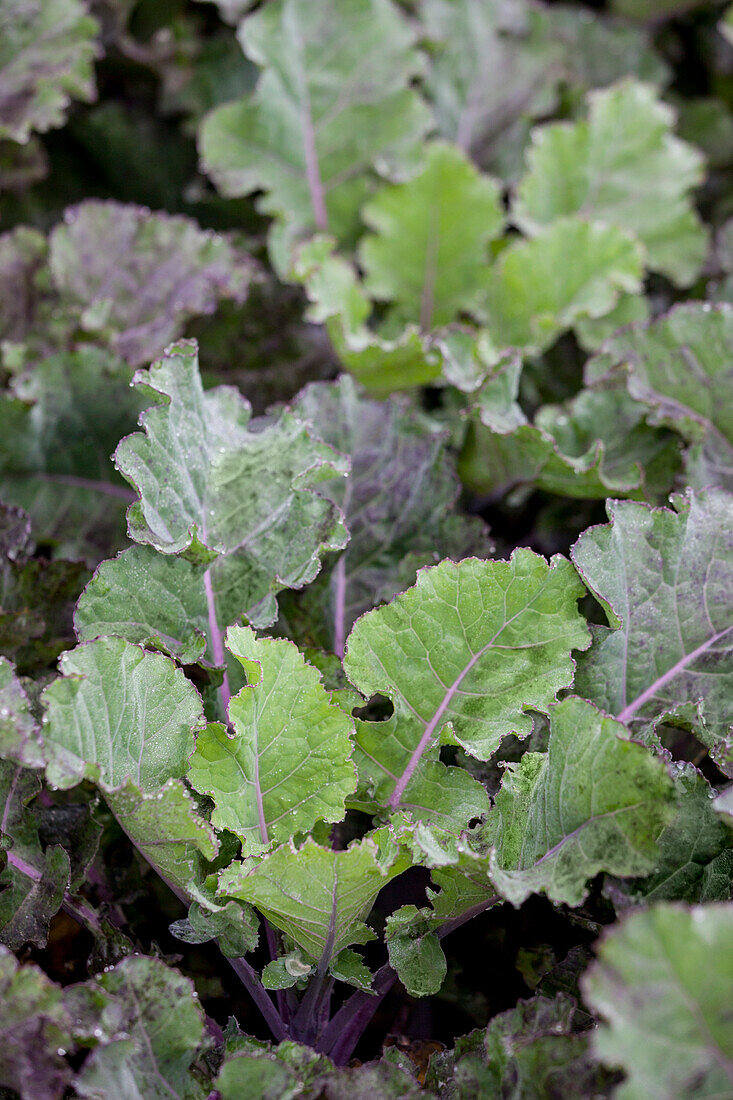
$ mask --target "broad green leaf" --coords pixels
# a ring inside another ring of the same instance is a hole
[[[359,778],[359,787],[355,795],[348,799],[349,806],[367,813],[381,813],[386,802],[394,806],[398,804],[395,792],[398,780],[410,763],[410,749],[419,743],[424,726],[402,714],[383,722],[356,721],[356,748],[354,756]],[[410,813],[415,821],[432,823],[453,832],[463,830],[473,818],[479,817],[489,810],[488,796],[482,785],[462,768],[448,767],[436,758],[437,753],[434,746],[425,752],[426,759],[417,763],[399,798],[399,806]]]
[[[42,4],[22,0],[4,0],[0,9],[0,135],[25,144],[33,130],[44,132],[63,124],[71,98],[92,101],[96,94],[93,63],[100,51],[94,37],[98,29],[97,21],[88,15],[87,6],[79,0],[43,0]]]
[[[38,735],[38,725],[31,712],[29,700],[14,671],[13,665],[4,657],[0,657],[0,759],[11,760],[26,767],[33,768],[43,767],[43,756]]]
[[[74,624],[80,642],[112,634],[146,647],[160,650],[184,664],[194,664],[203,659],[208,650],[210,663],[213,663],[205,581],[206,568],[181,558],[164,555],[147,546],[133,546],[112,560],[102,562],[79,599],[74,615]],[[247,604],[247,596],[225,612],[220,599],[215,602],[218,623],[235,619]],[[219,593],[220,585],[213,581],[214,593]]]
[[[225,196],[240,196],[260,189],[266,193],[257,205],[261,211],[284,219],[299,230],[329,230],[340,238],[354,235],[358,213],[371,188],[372,167],[377,163],[410,164],[429,123],[429,112],[408,83],[422,68],[409,25],[389,0],[275,0],[244,20],[237,31],[245,54],[264,69],[254,95],[214,109],[205,119],[199,136],[203,166]]]
[[[589,94],[588,119],[572,123],[557,123],[535,130],[527,159],[529,168],[517,191],[512,215],[524,231],[532,236],[560,217],[576,214],[630,230],[645,245],[647,265],[682,286],[691,284],[700,270],[707,248],[707,235],[688,195],[702,179],[702,157],[694,148],[672,135],[673,111],[659,100],[655,88],[629,79],[606,90]]]
[[[132,780],[145,794],[157,791],[169,779],[183,776],[194,747],[195,732],[204,726],[201,700],[195,688],[167,657],[147,652],[121,639],[109,637],[86,643],[62,655],[60,662],[61,676],[44,691],[42,698],[46,711],[42,729],[49,781],[57,787],[68,788],[88,777],[106,791],[114,791]]]
[[[74,1082],[78,1095],[92,1100],[144,1096],[150,1100],[205,1100],[210,1090],[200,1075],[194,1075],[191,1067],[204,1040],[204,1015],[191,981],[170,967],[161,959],[134,957],[125,960],[98,978],[99,986],[111,996],[118,1019],[118,1038],[99,1046],[90,1054]]]
[[[392,318],[397,323],[415,322],[424,333],[455,320],[459,313],[470,311],[481,286],[481,276],[488,263],[488,243],[500,234],[504,220],[498,183],[481,175],[456,147],[436,142],[427,147],[423,170],[408,182],[383,188],[362,210],[362,218],[373,232],[362,238],[359,249],[360,262],[365,272],[365,289],[374,300],[393,302]]]
[[[569,562],[558,556],[549,564],[528,549],[517,549],[508,562],[468,559],[458,564],[448,561],[419,572],[417,584],[386,605],[359,618],[347,641],[344,665],[347,675],[366,698],[377,693],[390,697],[396,712],[390,723],[364,723],[376,764],[394,782],[388,804],[397,809],[413,776],[422,764],[435,761],[441,743],[459,744],[480,759],[488,759],[508,733],[526,736],[532,729],[531,709],[546,712],[557,692],[572,681],[571,649],[587,647],[588,631],[575,606],[580,590]]]
[[[595,1034],[593,1044],[597,1056],[609,1065],[623,1067],[628,1077],[613,1095],[621,1100],[687,1100],[728,1096],[733,1088],[733,1022],[730,1015],[730,989],[733,978],[733,903],[696,906],[661,904],[633,914],[607,931],[597,951],[598,958],[582,979],[584,1000],[607,1021]]]
[[[548,492],[579,498],[604,498],[608,496],[649,497],[653,500],[664,499],[670,490],[679,462],[679,443],[671,433],[647,426],[645,408],[621,390],[583,390],[575,398],[561,406],[545,406],[537,412],[534,425],[520,424],[508,432],[501,423],[494,429],[497,419],[494,406],[486,408],[484,396],[479,392],[476,411],[482,423],[473,423],[465,442],[460,465],[462,481],[474,490],[495,495],[506,493],[519,485],[528,484]]]
[[[133,429],[143,402],[130,388],[131,370],[101,349],[89,347],[48,357],[15,380],[0,400],[0,495],[6,503],[22,507],[30,515],[36,542],[52,544],[58,556],[72,558],[87,557],[95,561],[121,544],[124,533],[124,505],[132,499],[129,489],[114,471],[110,456],[121,436]]]
[[[344,801],[356,785],[355,769],[351,759],[353,722],[331,698],[323,686],[319,672],[307,663],[295,644],[283,639],[258,639],[250,628],[232,626],[227,633],[226,645],[242,665],[248,682],[229,704],[230,730],[219,724],[210,725],[199,735],[187,777],[195,789],[212,797],[215,805],[211,820],[216,827],[228,829],[242,839],[245,854],[256,853],[312,830],[318,821],[332,823],[344,818]]]
[[[158,213],[134,205],[88,200],[65,211],[64,220],[49,236],[49,266],[51,277],[67,316],[73,319],[81,331],[109,344],[114,352],[133,366],[140,366],[162,353],[167,344],[181,335],[185,322],[195,315],[211,313],[222,298],[243,302],[256,270],[250,256],[223,236],[201,228],[192,219]]]
[[[313,239],[296,253],[293,276],[302,282],[312,304],[308,312],[309,319],[318,323],[324,323],[339,360],[370,393],[384,397],[394,392],[438,381],[441,376],[441,356],[439,350],[431,346],[431,341],[413,325],[408,325],[392,340],[371,331],[366,324],[370,311],[370,304],[353,265],[341,256],[333,255],[333,239],[320,236]]]
[[[347,478],[328,481],[322,489],[342,511],[351,539],[331,569],[327,568],[296,600],[288,599],[286,613],[304,617],[309,638],[342,656],[345,639],[356,618],[379,602],[389,599],[413,580],[416,568],[444,556],[460,558],[472,552],[484,556],[491,552],[486,530],[479,520],[457,515],[455,511],[460,488],[447,447],[447,436],[410,405],[395,399],[382,403],[362,396],[348,375],[335,384],[315,384],[306,388],[292,407],[294,414],[308,423],[323,441],[350,457],[351,469]]]
[[[644,747],[626,739],[625,728],[578,697],[570,697],[553,708],[548,753],[526,753],[518,765],[508,764],[501,790],[495,800],[494,850],[491,856],[491,879],[501,894],[518,907],[532,893],[544,891],[552,901],[578,906],[585,898],[587,882],[602,869],[621,876],[645,874],[654,869],[658,854],[657,837],[674,813],[674,789],[663,762]]]
[[[687,481],[699,490],[710,486],[733,487],[733,414],[729,397],[733,380],[733,307],[694,302],[680,305],[644,327],[634,327],[611,338],[586,366],[586,381],[591,383],[617,375],[624,377],[629,392],[634,399],[651,408],[650,421],[674,428],[692,445],[687,456]]]
[[[562,90],[576,95],[585,88],[603,86],[632,73],[644,79],[661,83],[667,78],[663,62],[653,53],[643,30],[605,19],[600,12],[564,6],[533,5],[520,0],[423,0],[418,9],[429,48],[429,62],[425,88],[434,106],[439,132],[459,145],[484,167],[501,163],[504,150],[513,143],[519,143],[528,120],[552,114]]]
[[[692,727],[725,771],[733,767],[727,739],[733,713],[731,709],[731,648],[733,644],[731,567],[731,503],[728,495],[713,491],[674,500],[675,511],[629,502],[608,502],[607,509],[611,523],[586,530],[572,549],[572,559],[588,587],[604,606],[610,627],[594,627],[594,646],[578,660],[575,690],[626,724],[635,736],[646,736],[665,715],[677,715],[677,721]]]
[[[652,874],[641,879],[613,883],[612,896],[617,906],[619,897],[627,896],[632,903],[649,903],[668,900],[692,901],[709,900],[711,866],[730,846],[733,839],[716,813],[711,786],[691,764],[678,764],[673,773],[677,802],[677,813],[658,836],[659,856]],[[724,898],[730,895],[730,885]]]
[[[215,1081],[216,1089],[222,1100],[238,1100],[246,1096],[257,1097],[263,1100],[293,1100],[301,1091],[301,1083],[293,1070],[268,1051],[262,1051],[247,1053],[236,1053],[230,1057],[226,1058]]]
[[[20,1094],[22,1098],[33,1097],[39,1100],[58,1100],[63,1096],[71,1076],[68,1066],[63,1057],[72,1041],[72,1022],[64,1004],[62,988],[49,980],[40,968],[32,964],[21,965],[7,948],[0,946],[0,1026],[4,1040],[0,1048],[0,1079],[6,1088]]]
[[[0,940],[12,949],[21,950],[30,942],[41,948],[46,946],[50,921],[59,910],[70,879],[70,862],[68,853],[58,844],[42,845],[39,835],[39,821],[35,807],[28,805],[40,793],[39,775],[4,760],[0,764],[0,811],[3,854],[6,865],[0,873]]]
[[[604,316],[615,307],[621,294],[637,293],[641,286],[643,258],[640,246],[625,229],[572,217],[557,217],[531,240],[522,240],[507,246],[488,273],[478,313],[486,322],[493,343],[499,348],[514,347],[537,354],[548,347],[560,333],[569,328],[580,318]]]
[[[519,1001],[516,1007],[496,1015],[485,1030],[474,1031],[458,1039],[453,1050],[439,1053],[431,1061],[425,1084],[440,1094],[456,1088],[456,1100],[503,1100],[507,1098],[542,1100],[546,1097],[561,1097],[565,1100],[585,1100],[609,1095],[607,1091],[615,1076],[596,1063],[590,1051],[587,1034],[581,1034],[574,1000],[562,992],[553,1000],[543,997]]]
[[[156,790],[144,792],[133,782],[129,781],[110,792],[105,792],[105,800],[125,833],[138,850],[163,878],[181,900],[187,901],[198,890],[197,896],[201,896],[201,883],[203,878],[202,859],[212,861],[218,853],[218,840],[210,824],[199,812],[189,791],[179,779],[170,779]]]
[[[312,489],[319,482],[340,472],[334,451],[312,439],[303,425],[286,412],[258,432],[250,429],[251,408],[235,388],[222,386],[205,392],[200,378],[195,342],[183,341],[171,346],[163,359],[135,377],[138,388],[156,403],[140,417],[144,430],[121,441],[115,453],[116,466],[138,491],[139,499],[127,512],[130,536],[166,554],[175,554],[187,549],[200,560],[210,560],[217,554],[236,554],[247,573],[265,572],[268,586],[273,580],[272,567],[292,585],[308,583],[319,570],[318,552],[343,546],[343,533],[335,508]],[[262,479],[262,469],[268,469],[268,479]]]
[[[291,842],[276,849],[254,864],[232,865],[220,874],[220,894],[250,902],[274,925],[286,933],[313,959],[327,964],[347,946],[374,938],[374,934],[364,922],[378,893],[389,880],[402,872],[409,864],[409,858],[397,853],[382,858],[373,839],[367,837],[343,851],[322,848],[311,837],[298,849]]]
[[[421,922],[419,913],[415,906],[404,906],[387,918],[385,934],[390,964],[397,972],[400,980],[409,994],[416,997],[434,994],[440,990],[447,972],[447,962],[438,938],[427,919]]]

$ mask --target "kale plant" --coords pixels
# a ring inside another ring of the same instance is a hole
[[[605,6],[495,0],[0,0],[0,813],[0,1097],[5,1100],[450,1098],[683,1098],[733,1095],[733,436],[733,15],[714,0],[611,0]]]

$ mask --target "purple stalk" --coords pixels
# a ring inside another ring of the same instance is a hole
[[[345,560],[343,553],[339,558],[333,573],[335,587],[334,596],[334,653],[343,660],[345,649],[345,601],[346,583]]]
[[[625,723],[647,702],[666,686],[673,678],[681,672],[692,662],[733,629],[733,624],[712,636],[690,653],[685,655],[673,666],[620,712],[617,717],[618,721]]]
[[[376,974],[372,986],[373,994],[357,991],[348,999],[334,1016],[322,1034],[318,1046],[319,1051],[328,1054],[337,1065],[343,1065],[348,1061],[364,1031],[384,998],[396,980],[398,975],[387,962]],[[484,901],[476,904],[457,917],[447,922],[436,931],[440,940],[502,900],[498,895],[493,895]]]
[[[222,683],[218,690],[220,700],[226,721],[228,721],[228,709],[231,698],[231,694],[226,667],[226,659],[223,642],[223,636],[217,620],[214,593],[210,567],[204,572],[204,586],[207,603],[209,630],[211,637],[212,653],[215,665],[223,667],[224,671]]]
[[[31,476],[47,481],[78,488],[88,489],[132,503],[138,499],[138,495],[131,490],[121,486],[99,480],[89,479],[72,475],[61,474],[35,473]]]
[[[428,723],[418,744],[411,756],[389,799],[389,805],[393,810],[398,808],[405,790],[421,758],[431,741],[442,720],[444,715],[465,677],[475,664],[494,643],[499,632],[478,651],[474,654],[453,683],[446,691],[443,699]]]
[[[309,189],[316,226],[319,231],[326,232],[328,228],[328,217],[326,209],[324,190],[320,175],[314,128],[308,91],[304,87],[301,102],[301,120],[307,184]]]

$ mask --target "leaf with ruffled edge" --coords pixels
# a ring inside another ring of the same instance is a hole
[[[729,493],[714,491],[674,499],[675,511],[629,502],[608,502],[607,509],[611,523],[586,530],[570,553],[583,580],[604,607],[610,626],[593,626],[594,646],[578,660],[575,690],[624,722],[636,737],[653,738],[654,727],[666,716],[673,716],[675,723],[689,726],[706,745],[722,769],[733,774],[733,753],[729,734],[733,713],[733,582],[733,507]]]
[[[616,306],[621,295],[640,292],[643,272],[643,253],[641,247],[628,231],[614,226],[570,216],[556,219],[542,228],[534,238],[513,243],[503,250],[485,278],[485,289],[477,300],[476,313],[485,322],[494,345],[499,348],[513,347],[536,355],[550,346],[559,335],[580,319],[602,317]]]
[[[227,632],[226,645],[243,667],[248,683],[229,703],[230,730],[215,723],[199,734],[187,777],[195,789],[212,797],[215,804],[211,822],[218,828],[227,828],[241,838],[245,854],[255,854],[300,834],[308,834],[320,820],[331,824],[344,818],[344,802],[356,785],[356,772],[351,760],[353,721],[331,699],[322,684],[319,672],[307,663],[295,644],[283,639],[258,639],[250,628],[233,627]]]
[[[458,744],[480,759],[488,759],[509,733],[525,736],[532,730],[531,708],[546,712],[558,690],[571,684],[574,666],[569,651],[589,645],[589,633],[575,603],[582,592],[570,563],[558,556],[549,563],[529,550],[520,548],[505,562],[468,559],[458,564],[448,561],[419,572],[416,585],[358,620],[348,638],[344,666],[348,677],[366,698],[378,692],[391,698],[396,714],[386,723],[361,723],[356,742],[383,789],[380,796],[394,809],[411,802],[409,784],[419,780],[426,766],[435,768],[440,744]]]
[[[155,1100],[169,1100],[173,1096],[186,1100],[204,1100],[211,1091],[202,1074],[194,1072],[192,1067],[199,1051],[204,1049],[204,1013],[191,981],[159,959],[132,956],[98,977],[98,985],[110,997],[111,1009],[118,1021],[117,1033],[112,1040],[99,1045],[90,1054],[74,1081],[78,1095],[93,1100],[101,1096],[119,1095],[121,1081],[131,1093]]]
[[[665,275],[683,287],[695,281],[707,250],[707,234],[691,203],[690,192],[703,178],[703,158],[696,149],[672,135],[673,110],[661,102],[654,87],[628,79],[608,89],[588,94],[588,120],[556,123],[534,130],[527,158],[528,170],[520,184],[511,211],[522,231],[533,236],[560,217],[577,214],[631,231],[645,247],[648,267]]]
[[[286,619],[303,624],[310,644],[320,644],[342,656],[345,639],[355,619],[377,603],[389,599],[413,580],[416,568],[444,556],[463,557],[471,553],[487,557],[491,549],[487,530],[479,519],[458,514],[456,508],[460,487],[448,449],[448,436],[404,400],[375,401],[362,395],[350,377],[344,375],[336,384],[316,383],[305,388],[292,407],[294,413],[309,424],[320,438],[351,458],[349,477],[325,483],[322,491],[342,510],[350,535],[349,544],[330,569],[328,564],[316,581],[295,598],[286,597]]]
[[[115,471],[109,458],[121,436],[132,430],[143,404],[139,394],[130,390],[131,369],[101,348],[87,347],[50,356],[12,381],[8,391],[0,396],[0,494],[6,503],[22,507],[31,517],[35,541],[52,544],[58,556],[73,558],[87,557],[95,562],[121,545],[124,537],[124,506],[133,498],[129,489]]]
[[[666,425],[681,434],[690,444],[686,457],[686,480],[695,489],[710,487],[733,488],[733,412],[730,397],[733,375],[733,308],[726,305],[712,306],[708,303],[683,303],[647,325],[634,327],[611,337],[585,368],[586,384],[622,379],[633,399],[652,411],[646,414],[651,423]]]
[[[240,898],[254,905],[271,923],[291,937],[313,960],[320,960],[325,968],[345,947],[373,939],[374,933],[364,922],[379,891],[393,878],[409,866],[410,858],[397,850],[381,854],[376,841],[368,836],[343,851],[322,848],[310,837],[299,848],[291,843],[279,847],[256,863],[240,865],[233,864],[219,875],[219,893],[225,896]]]
[[[679,1100],[730,1095],[733,1084],[733,1023],[730,1012],[730,990],[733,979],[733,904],[688,905],[662,904],[635,913],[606,931],[597,950],[598,957],[581,980],[584,999],[604,1021],[591,1040],[596,1056],[608,1065],[624,1067],[627,1077],[613,1094],[621,1100]]]
[[[548,753],[526,753],[517,766],[508,763],[501,789],[495,800],[494,848],[490,861],[490,876],[497,890],[517,907],[532,893],[545,892],[552,901],[578,906],[585,898],[588,881],[601,870],[628,877],[653,871],[658,855],[658,835],[675,813],[675,792],[663,762],[646,748],[627,739],[625,728],[584,700],[572,696],[553,708],[550,720],[551,728]]]
[[[110,201],[88,200],[65,211],[64,222],[55,227],[49,237],[49,271],[65,313],[84,332],[107,344],[132,367],[142,365],[161,353],[167,344],[181,335],[185,323],[191,316],[212,313],[222,298],[243,303],[257,270],[249,255],[225,236],[199,227],[192,219]]]
[[[4,0],[0,18],[0,135],[25,144],[33,130],[44,132],[62,125],[71,99],[90,101],[95,98],[94,61],[100,52],[95,37],[99,24],[88,14],[87,5],[79,0],[45,0],[41,3],[30,3],[26,0]]]
[[[351,236],[357,228],[359,211],[372,186],[374,164],[410,165],[430,122],[429,110],[409,84],[422,67],[409,23],[389,0],[274,0],[244,20],[237,33],[246,55],[264,69],[254,94],[214,109],[204,120],[200,133],[200,150],[204,168],[225,196],[242,196],[258,190],[266,192],[257,205],[262,212],[281,217],[298,230],[332,230],[339,238]]]
[[[373,300],[392,302],[391,320],[397,324],[417,323],[424,333],[455,320],[459,313],[470,311],[481,286],[481,276],[489,261],[488,243],[499,236],[505,221],[497,182],[480,174],[459,150],[449,144],[435,142],[426,147],[422,170],[407,182],[389,186],[378,192],[362,210],[362,218],[372,232],[362,238],[359,247],[360,263],[365,272],[364,287]]]
[[[537,412],[534,424],[505,424],[497,414],[496,401],[486,405],[487,395],[479,390],[476,412],[479,423],[474,420],[463,447],[460,465],[462,481],[475,491],[499,497],[519,485],[532,485],[544,491],[569,497],[591,499],[618,496],[664,500],[671,489],[680,461],[679,441],[673,433],[647,425],[645,408],[622,390],[585,390],[561,406],[544,406]]]

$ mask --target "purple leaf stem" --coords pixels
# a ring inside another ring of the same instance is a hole
[[[393,810],[398,808],[403,794],[422,756],[432,739],[442,720],[444,715],[465,677],[476,663],[491,647],[508,623],[504,623],[500,629],[485,645],[474,654],[455,680],[446,691],[440,704],[428,723],[418,744],[411,756],[389,799],[389,805]]]
[[[617,717],[618,721],[625,723],[642,707],[669,683],[675,676],[681,672],[692,662],[733,629],[732,625],[716,633],[691,652],[686,654],[635,699],[624,707]]]
[[[329,1055],[336,1065],[344,1065],[350,1058],[360,1038],[382,1001],[397,979],[397,974],[387,962],[375,975],[371,994],[359,990],[346,1001],[334,1016],[320,1037],[317,1050]],[[442,939],[467,922],[501,901],[499,895],[492,895],[441,926],[437,931],[438,938]]]
[[[214,663],[224,669],[223,679],[218,691],[225,718],[228,721],[228,710],[231,694],[226,667],[226,659],[223,642],[223,635],[217,620],[213,587],[210,567],[204,572],[204,585],[207,603],[209,629],[211,637],[212,652]]]

